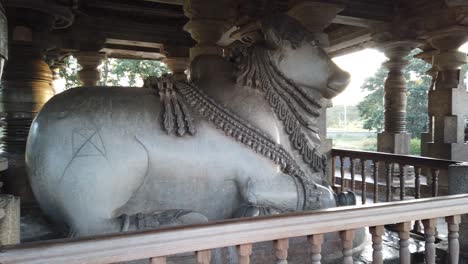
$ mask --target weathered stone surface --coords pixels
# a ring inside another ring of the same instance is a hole
[[[84,235],[119,231],[138,226],[133,219],[154,219],[156,212],[176,210],[191,211],[212,220],[230,218],[234,216],[253,216],[299,210],[335,207],[336,203],[331,189],[321,185],[324,175],[324,159],[320,152],[319,123],[322,97],[331,98],[341,91],[349,83],[349,75],[338,68],[315,42],[309,40],[311,36],[297,21],[285,16],[262,20],[266,43],[262,42],[249,48],[236,64],[214,55],[200,55],[191,63],[192,84],[174,83],[164,79],[156,84],[155,90],[114,87],[103,89],[85,87],[67,90],[49,101],[34,121],[28,142],[27,160],[32,186],[41,207],[60,226],[69,226],[75,235]],[[241,70],[236,81],[233,77],[237,65]]]

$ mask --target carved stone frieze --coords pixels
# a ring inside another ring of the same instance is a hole
[[[174,132],[179,136],[183,136],[187,134],[195,135],[196,131],[194,120],[190,112],[185,103],[176,92],[171,74],[161,78],[151,77],[145,80],[145,87],[157,90],[163,107],[162,114],[162,127],[168,134],[172,134]]]

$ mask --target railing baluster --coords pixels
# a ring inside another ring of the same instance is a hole
[[[399,166],[399,172],[400,190],[400,199],[401,201],[405,199],[405,165],[404,165],[400,163]]]
[[[373,260],[372,263],[379,264],[383,264],[383,255],[382,248],[383,250],[382,240],[383,242],[382,237],[384,234],[385,230],[384,226],[377,226],[373,227],[369,227],[369,230],[372,235]]]
[[[421,183],[420,179],[421,171],[422,171],[420,167],[414,167],[415,173],[415,197],[416,199],[420,199],[421,197]]]
[[[362,199],[362,204],[366,204],[367,200],[367,190],[366,181],[365,168],[365,164],[366,160],[365,159],[361,159],[361,181],[362,187],[361,185]]]
[[[400,263],[405,264],[410,264],[411,262],[411,256],[409,248],[409,240],[410,236],[411,222],[407,222],[403,223],[397,224],[397,229],[399,234],[400,242],[399,240],[400,250],[399,248],[400,256]]]
[[[341,182],[341,192],[344,192],[345,190],[345,181],[344,183],[345,176],[344,161],[344,157],[342,156],[338,157],[340,158],[340,166]]]
[[[321,264],[321,260],[322,258],[321,254],[322,246],[324,239],[324,235],[322,234],[315,234],[317,235],[312,235],[308,236],[308,241],[311,247],[311,249],[312,257],[311,255],[312,264]]]
[[[164,264],[168,263],[166,261],[166,257],[155,257],[150,259],[150,264]]]
[[[197,257],[197,264],[210,264],[211,260],[211,250],[205,250],[201,251],[197,251],[196,253]]]
[[[336,185],[336,180],[335,176],[336,170],[336,156],[332,156],[332,174],[331,183],[332,187],[335,187]]]
[[[392,184],[392,177],[390,167],[391,164],[387,162],[386,162],[385,166],[386,172],[386,200],[387,202],[391,202],[392,200],[391,186]]]
[[[373,163],[373,174],[374,188],[373,192],[375,193],[373,195],[374,199],[374,203],[378,203],[379,201],[378,184],[378,172],[379,162],[374,160]]]
[[[237,246],[238,256],[238,263],[241,264],[249,264],[250,262],[250,257],[252,253],[252,244],[242,244],[244,245],[239,245]]]
[[[420,199],[421,197],[421,184],[420,179],[421,171],[422,171],[420,167],[414,167],[415,175],[415,199]],[[421,232],[421,222],[418,220],[416,220],[414,224],[413,230],[417,232]]]
[[[458,216],[454,216],[446,217],[446,221],[448,225],[448,229],[449,233],[448,232],[449,249],[450,263],[453,264],[458,264],[459,262],[460,247],[459,242],[459,225],[461,221],[461,215],[456,215]]]
[[[432,170],[432,197],[437,197],[438,195],[438,181],[440,170],[436,169],[432,169],[431,172]]]
[[[351,157],[349,158],[350,162],[350,166],[351,182],[351,188],[350,188],[352,192],[355,192],[355,185],[356,187],[355,178],[355,165],[354,160],[355,162],[354,158]]]
[[[342,231],[341,230],[340,235],[342,242],[343,251],[342,251],[344,259],[343,260],[343,264],[353,264],[353,251],[352,253],[353,245],[353,241],[355,237],[355,231],[353,230],[345,230],[347,231]]]
[[[435,264],[436,262],[436,255],[435,242],[436,228],[435,230],[437,219],[429,219],[427,220],[423,220],[425,239],[425,255],[426,263],[429,264]]]
[[[276,264],[286,264],[289,262],[287,261],[288,253],[289,241],[287,237],[286,239],[282,239],[274,241],[275,254],[276,258]]]

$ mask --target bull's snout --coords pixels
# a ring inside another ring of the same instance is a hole
[[[331,74],[328,80],[327,88],[323,96],[329,99],[337,95],[343,91],[349,84],[351,80],[351,77],[349,73],[340,69],[338,66],[333,63],[332,68]]]

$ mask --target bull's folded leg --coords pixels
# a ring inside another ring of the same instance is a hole
[[[257,178],[253,177],[246,180],[241,188],[241,192],[244,202],[234,215],[236,217],[249,217],[261,215],[268,215],[294,211],[311,210],[336,207],[335,197],[331,189],[315,183],[311,180],[305,183],[299,179],[285,174],[275,177],[274,180],[266,178]]]
[[[130,231],[152,229],[163,227],[172,226],[195,224],[204,223],[208,222],[208,218],[205,216],[197,212],[184,210],[169,210],[165,211],[158,211],[151,213],[141,213],[133,215],[123,215],[120,217],[122,224],[121,231]]]

